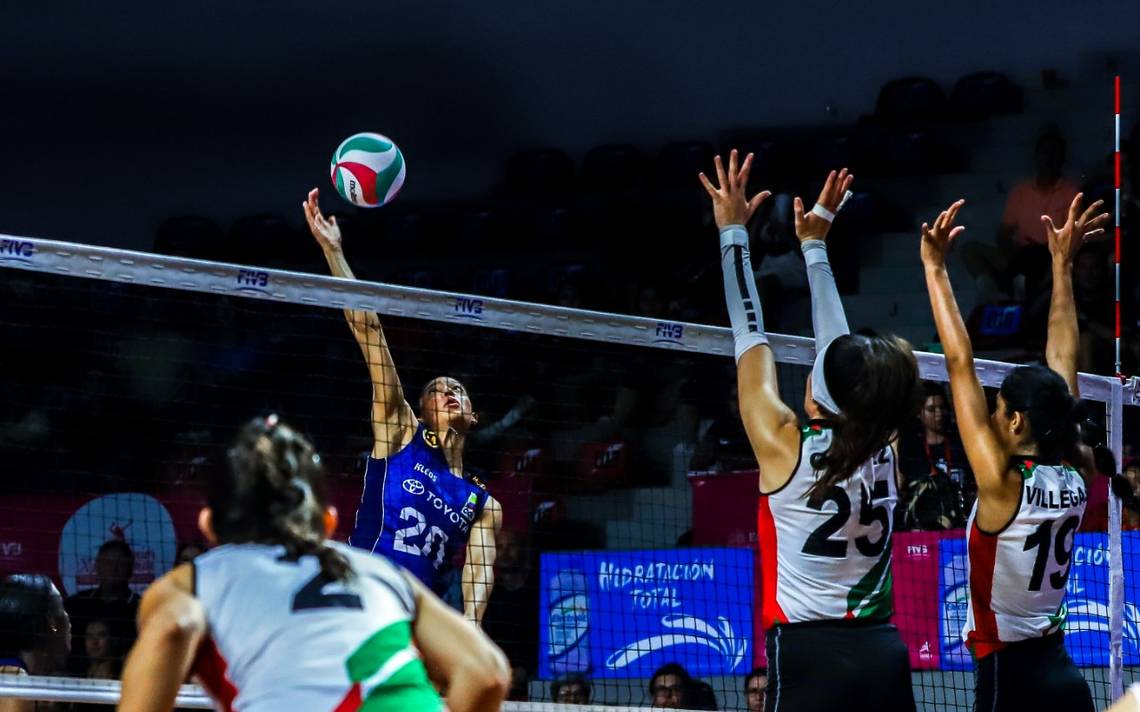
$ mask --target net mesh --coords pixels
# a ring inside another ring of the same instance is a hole
[[[380,317],[404,393],[418,413],[424,385],[444,374],[464,383],[480,419],[469,439],[464,465],[502,506],[493,583],[482,624],[515,666],[513,698],[547,702],[581,683],[594,704],[643,705],[651,702],[650,675],[663,664],[677,662],[697,681],[686,690],[688,707],[747,710],[746,673],[766,664],[758,608],[755,466],[735,404],[734,370],[723,344],[711,349],[699,328],[667,322],[632,325],[606,315],[565,314],[559,329],[505,324],[480,298],[446,297],[447,322],[423,305]],[[315,287],[280,300],[273,272],[199,263],[199,273],[227,273],[224,289],[185,277],[182,289],[27,270],[3,270],[0,443],[7,472],[0,502],[0,573],[42,573],[54,578],[66,597],[74,634],[64,670],[73,677],[115,677],[132,638],[137,597],[152,580],[205,548],[196,526],[205,472],[220,460],[237,429],[252,416],[276,413],[313,440],[331,477],[331,498],[342,514],[338,539],[351,534],[375,437],[370,425],[370,371],[336,301]],[[921,709],[972,710],[973,664],[959,641],[966,605],[964,538],[952,506],[942,504],[947,530],[936,530],[922,506],[900,507],[893,537],[895,620],[910,651],[915,695]],[[1111,623],[1106,498],[1093,496],[1085,529],[1072,540],[1066,647],[1091,683],[1098,704],[1107,704]],[[464,553],[446,550],[446,515],[434,540],[435,505],[429,498],[401,526],[403,550],[437,563],[425,569],[443,598],[464,609]],[[1139,656],[1133,573],[1140,565],[1133,532],[1124,532],[1124,664],[1133,666]],[[778,348],[781,394],[801,415],[807,371],[802,353]],[[944,467],[962,486],[960,509],[968,508],[970,478],[962,459]],[[670,695],[671,680],[658,678],[658,695]],[[97,275],[117,279],[106,260]],[[603,327],[629,338],[606,338]],[[82,683],[58,680],[57,690]]]

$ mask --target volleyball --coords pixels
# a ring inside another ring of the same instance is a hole
[[[406,167],[403,154],[395,143],[385,136],[375,133],[358,133],[343,141],[333,155],[330,168],[330,177],[338,193],[346,200],[359,207],[378,207],[391,201],[404,185]]]

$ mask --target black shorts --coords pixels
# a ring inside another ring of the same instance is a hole
[[[1093,712],[1095,708],[1088,683],[1073,662],[1064,647],[1062,634],[1058,633],[1042,638],[1016,642],[977,661],[975,669],[975,711],[992,712],[1032,710],[1036,712]]]
[[[837,621],[779,625],[768,631],[766,637],[769,674],[764,712],[914,712],[915,708],[908,652],[895,626],[890,623],[859,625]]]

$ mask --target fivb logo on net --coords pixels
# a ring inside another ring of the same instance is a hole
[[[684,324],[664,321],[659,321],[656,325],[654,343],[664,343],[679,344],[683,342],[684,332]]]
[[[469,320],[482,321],[484,309],[484,300],[477,298],[460,296],[453,299],[453,308],[454,312],[458,317]]]
[[[264,294],[269,295],[268,287],[270,280],[269,273],[261,270],[245,269],[239,269],[236,278],[238,291],[247,293]]]
[[[0,239],[0,263],[17,263],[30,264],[36,252],[35,244],[31,241],[8,238]]]

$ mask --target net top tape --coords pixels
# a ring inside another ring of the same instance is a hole
[[[371,311],[384,315],[560,337],[712,355],[733,356],[733,338],[728,328],[568,308],[466,294],[345,279],[335,277],[160,255],[106,247],[0,234],[0,267],[178,290],[201,292],[329,308]],[[1117,378],[1080,374],[1082,398],[1109,403],[1117,389],[1125,405],[1140,405],[1135,379],[1124,382]],[[777,362],[811,367],[814,357],[813,338],[768,334]],[[978,377],[984,386],[998,386],[1015,364],[976,359]],[[940,354],[916,352],[922,378],[946,381],[945,358]]]

